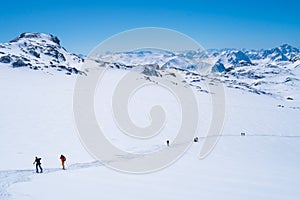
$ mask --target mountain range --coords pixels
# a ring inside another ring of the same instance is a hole
[[[240,89],[260,94],[269,94],[278,97],[291,99],[290,95],[300,84],[300,49],[284,43],[283,45],[270,49],[251,50],[247,49],[215,49],[177,52],[154,50],[144,50],[127,52],[109,53],[101,56],[98,61],[112,68],[130,69],[140,65],[146,69],[142,72],[148,76],[156,76],[171,68],[183,71],[187,74],[192,74],[189,72],[196,72],[195,77],[186,78],[195,83],[201,79],[197,75],[197,70],[204,69],[210,73],[205,76],[212,76],[218,79],[224,83],[229,87]],[[15,68],[26,67],[33,70],[40,70],[52,74],[55,72],[61,72],[68,75],[77,74],[86,74],[79,69],[86,57],[82,55],[78,55],[68,52],[65,48],[60,45],[60,41],[57,37],[50,34],[38,33],[23,33],[18,37],[6,43],[0,44],[0,66],[5,66]]]

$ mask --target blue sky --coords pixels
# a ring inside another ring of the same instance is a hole
[[[234,1],[230,0],[224,1],[215,0],[211,1],[192,1],[188,0],[182,1],[160,1],[156,0],[138,1],[91,1],[87,0],[83,1],[60,1],[56,0],[48,1],[11,1],[1,2],[0,13],[0,42],[6,42],[16,37],[23,32],[41,32],[54,34],[60,38],[63,46],[72,52],[86,54],[99,43],[111,36],[125,30],[142,27],[161,27],[173,29],[188,35],[197,41],[206,48],[269,48],[277,46],[284,43],[288,43],[296,47],[300,47],[300,21],[299,8],[300,4],[297,0],[273,1],[267,0],[261,1],[257,0],[247,1]]]

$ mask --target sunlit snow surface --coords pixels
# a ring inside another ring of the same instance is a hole
[[[222,135],[211,154],[203,160],[197,159],[210,122],[211,112],[210,94],[196,90],[200,113],[199,131],[200,143],[194,143],[181,159],[169,167],[155,173],[140,175],[133,175],[117,172],[106,167],[92,158],[86,151],[80,142],[74,122],[72,106],[74,86],[76,75],[68,76],[58,72],[50,75],[41,71],[34,71],[24,68],[14,69],[4,66],[0,69],[1,112],[0,129],[1,138],[0,143],[1,148],[0,155],[2,161],[0,165],[0,199],[104,199],[181,199],[299,199],[300,171],[300,125],[299,121],[300,117],[299,89],[297,85],[292,87],[284,85],[277,91],[286,91],[285,95],[293,96],[294,100],[290,101],[275,95],[259,94],[245,90],[226,87],[226,116]],[[144,112],[153,101],[161,101],[167,112],[170,112],[165,131],[149,141],[135,141],[123,135],[117,128],[112,118],[109,97],[116,80],[125,70],[110,69],[103,79],[105,83],[96,95],[96,112],[97,118],[112,143],[123,149],[133,152],[151,152],[165,147],[165,140],[173,138],[180,119],[177,105],[172,96],[161,89],[147,88],[135,96],[129,104],[129,112],[134,122],[143,125],[149,123]],[[36,155],[41,156],[45,174],[35,174],[33,162]],[[67,171],[60,170],[59,154],[65,154],[67,158]],[[206,89],[201,81],[192,83]],[[245,137],[240,136],[241,132],[247,133]],[[127,162],[124,158],[118,162]],[[170,145],[171,150],[177,146]],[[195,79],[195,77],[187,77],[187,79]],[[270,88],[278,87],[270,84]],[[146,97],[147,101],[142,100]]]

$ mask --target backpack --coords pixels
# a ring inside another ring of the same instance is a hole
[[[63,161],[66,161],[65,155],[64,157],[63,155],[59,158]]]

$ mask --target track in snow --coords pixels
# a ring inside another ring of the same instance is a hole
[[[10,199],[11,195],[7,192],[7,189],[12,185],[17,183],[30,181],[34,176],[39,175],[40,174],[35,173],[35,169],[26,169],[22,170],[8,170],[0,171],[0,199],[2,200],[6,200]],[[97,161],[92,161],[94,162],[84,163],[77,163],[73,164],[68,167],[68,170],[77,170],[86,168],[95,167],[103,165],[101,162]],[[62,170],[59,168],[48,168],[44,169],[43,174],[54,173]]]

